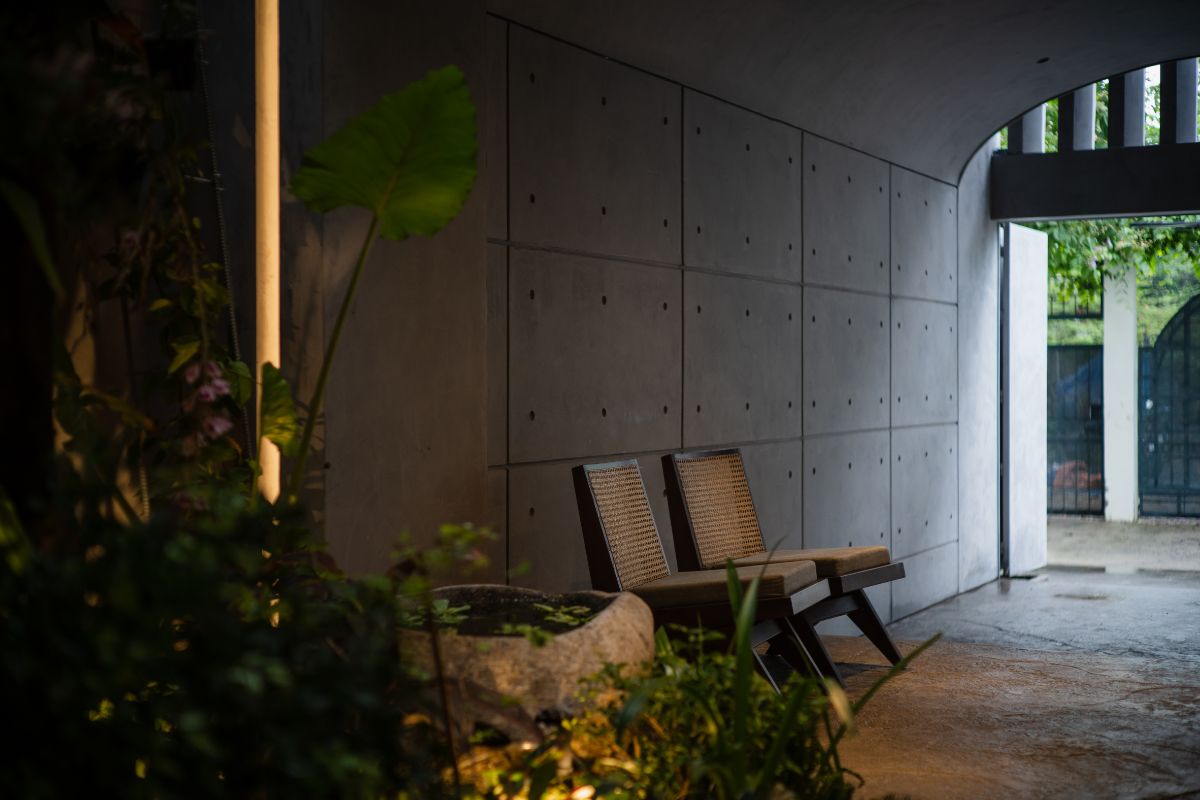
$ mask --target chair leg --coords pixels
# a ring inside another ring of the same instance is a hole
[[[825,677],[835,679],[838,684],[844,688],[845,684],[833,661],[812,624],[805,619],[802,613],[794,616],[791,621],[799,640],[812,660],[818,673]]]
[[[769,653],[777,654],[783,658],[794,671],[817,677],[821,675],[816,662],[806,646],[801,640],[790,620],[786,619],[780,619],[776,621],[780,633],[771,639]]]
[[[856,610],[848,612],[848,617],[892,664],[898,663],[902,657],[897,647],[890,637],[864,591],[860,589],[852,593],[857,605]]]
[[[763,660],[757,651],[752,649],[752,653],[756,663],[759,672],[770,684],[774,689],[777,694],[782,694],[779,687]]]

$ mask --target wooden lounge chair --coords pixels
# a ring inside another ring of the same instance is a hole
[[[818,576],[829,580],[831,596],[797,614],[792,624],[823,675],[843,681],[816,631],[817,622],[846,615],[894,665],[902,658],[863,589],[905,577],[903,562],[892,562],[888,548],[879,546],[766,551],[739,449],[714,451],[668,454],[662,460],[679,571],[704,570],[730,560],[738,566],[786,563],[795,559],[815,562]]]
[[[726,568],[670,574],[636,459],[618,462],[576,466],[572,471],[593,589],[605,591],[633,591],[652,608],[656,625],[673,623],[731,631],[735,624],[728,596]],[[815,563],[798,559],[789,563],[738,567],[736,571],[744,587],[761,575],[752,643],[757,646],[770,640],[773,650],[783,656],[794,669],[819,672],[790,621],[829,596],[828,583],[817,575]],[[775,682],[756,651],[759,670],[774,686]]]

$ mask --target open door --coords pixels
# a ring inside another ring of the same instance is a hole
[[[1047,557],[1047,483],[1047,286],[1047,234],[1014,224],[1004,225],[1002,312],[1002,419],[1001,566],[1005,575],[1018,575],[1045,565]]]

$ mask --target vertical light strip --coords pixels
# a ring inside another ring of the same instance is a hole
[[[280,275],[280,135],[279,112],[279,21],[278,0],[255,0],[255,169],[256,373],[260,381],[263,365],[269,362],[279,367],[281,359],[280,330]],[[258,452],[261,471],[258,486],[265,498],[273,502],[280,493],[280,453],[276,446],[260,436]],[[256,404],[256,429],[261,418],[261,383]]]

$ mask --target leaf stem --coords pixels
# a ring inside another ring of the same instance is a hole
[[[297,502],[305,472],[306,464],[332,361],[360,278],[371,249],[378,237],[379,215],[373,215],[346,292],[341,304],[308,408],[308,412],[299,448],[287,488],[287,494],[289,505]]]

